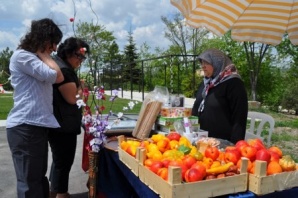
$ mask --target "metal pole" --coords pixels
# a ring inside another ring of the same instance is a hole
[[[130,83],[131,97],[131,101],[133,98],[133,77],[132,73],[133,75],[132,70],[132,63],[129,64],[130,68]]]
[[[142,81],[141,84],[142,82],[142,99],[144,102],[144,61],[142,61],[142,65],[141,67],[142,73],[142,77],[141,75],[142,79],[141,77]]]

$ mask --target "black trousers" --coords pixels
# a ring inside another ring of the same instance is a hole
[[[50,183],[51,183],[50,188],[52,192],[60,193],[64,193],[68,192],[69,178],[70,171],[74,161],[75,154],[77,142],[77,133],[64,133],[50,130],[49,135],[49,141],[51,149],[52,155],[52,162],[51,169],[49,177]]]
[[[48,128],[29,125],[25,124],[22,124],[11,128],[7,128],[7,138],[8,142],[12,155],[13,162],[16,173],[17,183],[17,194],[18,198],[34,198],[41,197],[48,198],[49,194],[49,185],[48,180],[46,176],[47,169],[48,151]]]

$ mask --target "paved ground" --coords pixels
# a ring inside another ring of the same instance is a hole
[[[17,198],[16,193],[16,179],[10,152],[7,141],[5,127],[1,124],[5,124],[5,121],[0,121],[1,126],[0,129],[0,151],[1,155],[0,160],[0,198]],[[81,168],[82,150],[82,139],[83,135],[82,134],[78,136],[78,144],[76,154],[75,161],[70,174],[70,180],[69,191],[72,195],[73,198],[87,198],[88,196],[87,194],[88,190],[86,187],[86,183],[88,176]],[[51,154],[49,154],[49,166],[51,163],[51,157],[50,159]]]
[[[1,153],[0,160],[0,198],[16,198],[16,179],[10,152],[7,141],[5,128],[6,124],[6,120],[0,120],[0,155]],[[69,191],[73,198],[86,198],[88,197],[87,193],[88,189],[86,187],[86,183],[88,176],[81,168],[82,150],[83,134],[78,136],[78,144],[76,154],[75,161],[70,174],[70,178]],[[131,92],[124,91],[122,96],[120,92],[118,97],[142,101],[142,93],[136,92],[131,93]],[[185,107],[191,107],[193,103],[194,99],[186,98],[185,101]],[[49,166],[51,163],[51,153],[49,153]]]

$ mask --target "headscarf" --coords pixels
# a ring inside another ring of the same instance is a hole
[[[204,77],[204,88],[202,94],[203,99],[199,107],[198,111],[201,112],[204,110],[204,104],[206,96],[207,96],[210,89],[218,85],[223,82],[232,78],[240,78],[240,76],[235,66],[229,57],[226,55],[221,51],[217,49],[209,49],[204,52],[198,56],[198,59],[201,63],[203,60],[211,64],[214,70],[212,75],[210,78],[206,77]]]

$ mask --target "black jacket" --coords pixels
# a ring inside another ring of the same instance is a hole
[[[202,93],[204,86],[203,82],[200,84],[192,110],[192,114],[199,117],[200,128],[209,132],[209,137],[219,138],[227,140],[235,143],[239,140],[243,140],[245,136],[247,115],[248,109],[248,103],[247,94],[243,83],[241,79],[237,78],[232,78],[210,89],[207,96],[205,100],[204,109],[202,112],[198,112],[198,109],[202,100]]]
[[[57,59],[54,59],[59,66],[64,76],[64,81],[58,84],[54,84],[53,87],[53,104],[54,114],[57,120],[61,127],[59,128],[54,129],[54,131],[57,131],[65,133],[70,133],[79,134],[81,133],[82,113],[82,108],[77,108],[79,107],[75,104],[69,104],[63,97],[59,90],[59,86],[65,84],[65,83],[74,82],[78,89],[80,83],[78,78],[74,70],[69,66],[67,66],[67,64],[56,58]]]

